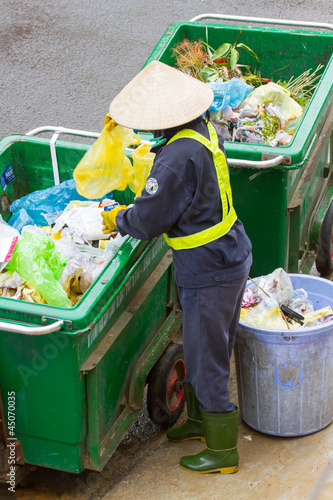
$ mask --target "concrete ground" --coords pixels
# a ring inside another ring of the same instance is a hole
[[[240,469],[236,474],[224,475],[218,473],[203,475],[184,471],[178,466],[181,456],[199,452],[205,445],[200,441],[190,441],[182,443],[171,443],[166,439],[164,431],[150,421],[145,409],[142,413],[102,472],[86,471],[79,475],[41,468],[31,474],[25,485],[16,488],[16,494],[8,493],[6,485],[0,485],[0,499],[45,500],[56,498],[60,500],[134,500],[138,499],[153,500],[157,499],[174,500],[215,500],[230,498],[237,500],[331,500],[333,496],[333,424],[318,432],[308,436],[293,438],[285,438],[270,436],[256,431],[240,421],[238,446],[240,457]],[[237,403],[237,393],[235,369],[233,362],[230,383],[230,389],[232,400]],[[185,410],[178,423],[187,419]]]
[[[166,499],[175,500],[179,498],[191,500],[216,500],[224,498],[242,499],[293,500],[328,500],[333,498],[333,426],[331,425],[319,432],[304,437],[286,438],[270,436],[256,431],[240,421],[238,446],[240,457],[240,469],[236,474],[226,475],[217,473],[206,475],[192,473],[183,470],[177,465],[182,455],[194,454],[202,450],[205,446],[200,440],[175,444],[168,441],[163,433],[159,433],[154,439],[151,447],[135,463],[128,473],[105,495],[104,500],[125,499]],[[234,366],[230,386],[233,401],[237,400]]]

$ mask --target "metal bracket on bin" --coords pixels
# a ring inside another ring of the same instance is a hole
[[[53,321],[57,322],[62,321],[62,325],[67,327],[67,329],[73,330],[73,325],[71,320],[59,320],[59,318],[52,317],[46,316],[41,316],[41,323],[45,325],[49,325],[51,324],[50,321],[55,322]],[[52,324],[54,324],[53,322]]]
[[[279,158],[280,160],[281,156],[282,156],[282,161],[278,164],[285,165],[292,165],[292,160],[291,156],[286,155],[278,155],[267,153],[262,153],[262,161],[267,161]]]

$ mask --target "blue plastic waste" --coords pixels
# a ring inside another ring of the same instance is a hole
[[[309,434],[322,429],[333,422],[333,321],[313,327],[307,327],[302,330],[267,330],[240,322],[235,347],[235,359],[240,411],[242,418],[248,425],[261,432],[278,436],[297,436]],[[302,288],[306,290],[315,310],[328,306],[333,307],[333,282],[322,278],[306,275],[290,274],[294,289]]]
[[[222,110],[223,110],[229,105],[232,109],[236,109],[240,104],[248,95],[254,88],[238,78],[234,77],[232,79],[226,82],[211,82],[207,83],[212,89],[214,93],[214,100],[212,104],[209,109],[211,113]]]
[[[87,201],[87,199],[78,194],[75,185],[75,179],[70,179],[50,188],[33,192],[24,197],[14,201],[8,209],[14,214],[7,222],[13,227],[20,231],[26,224],[35,224],[41,226],[49,225],[54,222],[56,218],[60,215],[71,200],[83,200]],[[108,198],[113,199],[112,193],[110,193],[103,198]],[[101,201],[101,199],[91,201]]]
[[[8,222],[9,225],[21,232],[22,228],[26,225],[33,225],[38,224],[35,219],[30,216],[26,209],[23,208],[19,210],[19,211],[12,215]],[[44,222],[43,222],[42,226],[49,225]],[[44,216],[43,219],[45,221]]]

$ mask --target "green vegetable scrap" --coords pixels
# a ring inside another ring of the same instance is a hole
[[[304,108],[306,107],[309,102],[321,76],[321,74],[316,74],[325,66],[319,65],[311,74],[312,68],[307,70],[297,77],[292,76],[288,81],[283,81],[279,80],[277,83],[286,89],[290,92],[290,96]]]
[[[265,110],[263,110],[261,116],[262,121],[263,119],[264,125],[262,129],[262,133],[264,140],[265,143],[269,143],[270,141],[274,139],[277,133],[280,128],[280,123],[281,125],[280,119],[276,116],[268,114]]]
[[[248,69],[250,67],[238,64],[238,61],[240,56],[239,49],[245,50],[259,62],[259,59],[252,49],[243,43],[239,43],[241,32],[240,32],[236,41],[234,44],[228,43],[224,43],[216,50],[201,40],[194,42],[185,39],[176,46],[173,50],[173,54],[176,59],[177,67],[184,72],[204,82],[225,81],[229,80],[233,77],[237,77],[246,80],[242,72],[242,68]]]

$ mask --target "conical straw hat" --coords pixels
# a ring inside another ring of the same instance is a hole
[[[158,61],[152,61],[130,81],[112,101],[110,107],[110,114],[113,120],[124,127],[146,131],[167,129],[184,124],[198,117],[208,109],[213,101],[214,95],[210,87],[204,83],[172,67]]]

